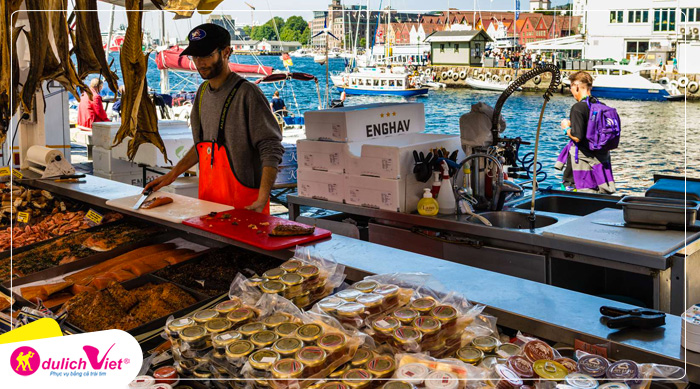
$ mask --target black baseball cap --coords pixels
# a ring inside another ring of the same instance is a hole
[[[206,23],[198,26],[191,30],[188,34],[189,45],[179,56],[188,55],[199,57],[210,55],[215,50],[219,48],[224,48],[230,46],[231,37],[229,32],[224,28],[218,25],[211,23]]]

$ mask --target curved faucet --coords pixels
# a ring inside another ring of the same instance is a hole
[[[497,168],[497,182],[494,188],[490,206],[491,210],[496,211],[498,207],[499,199],[501,190],[504,185],[503,170],[503,166],[499,160],[494,156],[489,154],[481,153],[475,153],[468,156],[463,160],[459,164],[459,169],[462,170],[464,164],[472,159],[479,158],[484,158],[489,159],[495,163]],[[471,179],[465,176],[464,179]],[[485,194],[479,194],[484,197],[485,197]],[[474,188],[475,192],[479,188]],[[457,195],[456,198],[460,198]]]

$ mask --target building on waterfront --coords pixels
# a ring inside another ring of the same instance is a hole
[[[487,44],[494,41],[487,33],[480,29],[476,30],[458,31],[439,31],[435,32],[426,38],[426,42],[430,44],[430,53],[432,64],[437,65],[474,66],[482,66],[482,56]]]
[[[583,54],[585,58],[594,59],[611,58],[617,60],[626,59],[633,60],[641,60],[655,64],[669,64],[673,56],[677,57],[679,72],[700,73],[700,33],[700,5],[697,0],[662,1],[658,0],[618,0],[613,3],[602,0],[587,0],[586,8],[590,10],[585,12],[587,31]]]
[[[530,11],[543,10],[550,10],[551,8],[551,4],[550,0],[530,0],[529,5],[529,9]]]
[[[237,36],[235,20],[229,15],[220,15],[212,14],[207,18],[206,22],[209,23],[215,24],[224,28],[228,31],[232,38]]]
[[[267,53],[271,52],[275,53],[282,52],[289,52],[297,50],[301,48],[302,46],[300,42],[294,41],[288,42],[284,41],[272,40],[263,40],[257,42],[254,49],[262,53]]]
[[[256,51],[257,44],[261,41],[255,40],[232,40],[231,43],[232,49],[235,51]]]

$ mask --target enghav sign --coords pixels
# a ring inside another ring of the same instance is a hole
[[[55,388],[93,388],[97,385],[102,388],[124,388],[138,375],[143,361],[141,349],[135,338],[122,330],[108,330],[98,332],[4,344],[0,345],[0,375],[9,387],[38,387],[48,384]]]

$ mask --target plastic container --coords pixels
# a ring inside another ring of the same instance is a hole
[[[419,201],[417,206],[417,210],[420,215],[427,216],[434,216],[438,214],[439,210],[439,206],[438,201],[433,198],[430,187],[424,189],[423,197]]]
[[[450,372],[440,371],[432,371],[426,378],[424,382],[426,389],[457,389],[459,386],[459,382],[458,377],[454,374]]]

